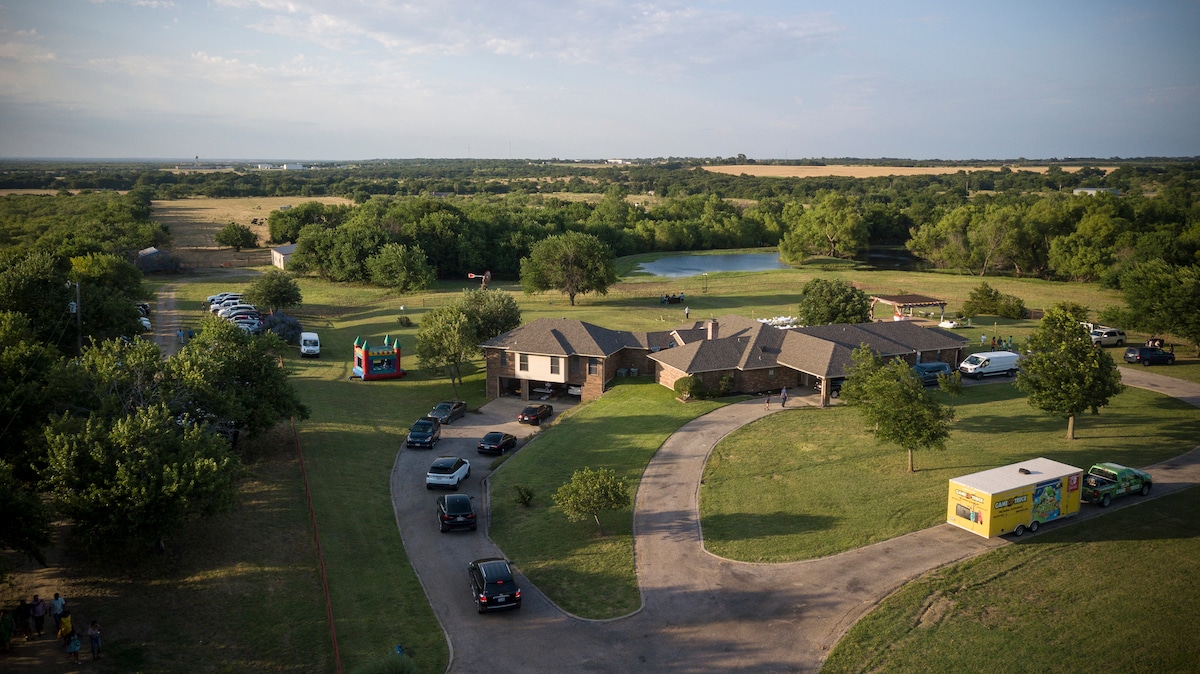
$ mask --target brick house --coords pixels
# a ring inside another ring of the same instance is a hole
[[[598,398],[613,379],[620,375],[653,372],[652,363],[646,358],[652,351],[669,348],[674,341],[670,333],[617,331],[576,320],[564,319],[539,319],[490,340],[481,345],[485,353],[487,371],[486,392],[491,399],[515,392],[524,400],[529,400],[531,394],[548,395],[552,392],[577,392],[584,401]]]
[[[598,398],[614,378],[625,374],[653,374],[657,382],[671,389],[682,376],[697,376],[709,389],[718,389],[723,376],[732,378],[732,391],[751,393],[785,388],[822,389],[823,404],[827,404],[829,387],[824,383],[843,379],[854,349],[865,343],[883,357],[899,357],[912,364],[940,360],[957,366],[966,340],[949,332],[904,321],[782,329],[734,314],[664,332],[615,331],[571,319],[539,319],[482,344],[487,361],[487,395],[492,398],[515,392],[527,401],[531,394],[544,395],[562,391],[578,393],[584,401]]]

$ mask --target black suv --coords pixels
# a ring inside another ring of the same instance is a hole
[[[519,609],[521,602],[521,591],[516,582],[508,562],[502,558],[484,558],[472,562],[467,566],[473,596],[479,614],[492,610],[511,609]]]
[[[431,448],[440,440],[441,430],[441,423],[436,417],[426,417],[416,421],[410,429],[406,439],[406,446],[410,448],[415,447],[424,447]]]
[[[1130,347],[1125,350],[1124,358],[1125,362],[1132,363],[1140,363],[1144,366],[1149,366],[1155,364],[1161,364],[1172,365],[1175,360],[1175,355],[1160,348],[1154,347]]]
[[[942,374],[950,375],[955,370],[948,363],[937,361],[932,362],[918,363],[911,368],[925,386],[936,385],[938,376]]]
[[[470,497],[464,494],[451,494],[437,498],[437,513],[440,532],[446,532],[452,529],[461,528],[476,530],[477,526],[476,516]]]

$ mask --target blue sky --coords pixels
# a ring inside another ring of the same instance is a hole
[[[1200,155],[1200,0],[1168,2],[737,2],[484,0],[383,2],[353,0],[0,0],[0,157],[180,157],[319,160],[410,157],[579,158],[746,155],[753,158],[886,157],[962,159]]]

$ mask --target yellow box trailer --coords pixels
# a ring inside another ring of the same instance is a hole
[[[1083,469],[1044,458],[1037,458],[1013,464],[950,479],[947,515],[947,522],[987,538],[1009,533],[1019,536],[1027,530],[1035,532],[1040,524],[1079,513]]]

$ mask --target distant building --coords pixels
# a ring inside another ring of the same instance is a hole
[[[1094,196],[1100,193],[1109,193],[1115,196],[1119,195],[1118,189],[1114,188],[1081,187],[1073,189],[1073,195],[1081,195]]]
[[[263,164],[257,164],[256,168],[260,170],[271,170],[275,169],[275,165],[268,163]]]
[[[280,167],[284,170],[305,170],[305,165],[298,163],[285,163]]]
[[[149,247],[139,251],[136,263],[137,268],[144,273],[172,271],[177,271],[177,262],[171,258],[168,254],[154,247]]]
[[[296,247],[296,244],[289,244],[287,245],[271,248],[272,265],[280,269],[286,269],[287,263]]]

